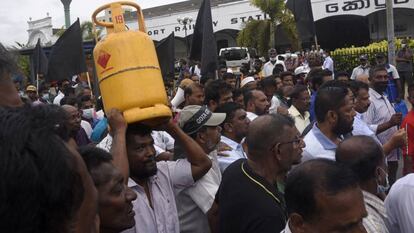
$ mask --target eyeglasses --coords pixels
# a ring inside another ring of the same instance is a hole
[[[299,136],[296,136],[293,140],[285,142],[276,142],[271,146],[271,150],[273,150],[273,148],[278,147],[281,145],[287,144],[291,144],[295,147],[299,146],[299,144],[300,146],[302,142],[303,144],[303,137]]]

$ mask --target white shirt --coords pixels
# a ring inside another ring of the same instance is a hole
[[[351,80],[355,80],[358,76],[364,74],[364,75],[368,75],[369,77],[369,72],[370,68],[369,66],[365,67],[364,68],[361,64],[360,66],[354,68],[350,78]]]
[[[325,59],[322,67],[324,68],[322,69],[327,69],[331,71],[332,72],[334,72],[334,63],[331,57],[329,56],[328,55]]]
[[[131,179],[128,180],[128,185],[137,195],[137,199],[132,202],[135,213],[135,226],[122,232],[125,233],[141,233],[145,232],[152,233],[180,233],[175,193],[188,187],[194,184],[191,169],[191,165],[187,160],[183,159],[182,160],[157,162],[157,167],[158,169],[156,175],[149,177],[147,182],[152,201],[153,209],[150,205],[144,188]]]
[[[113,139],[111,135],[109,133],[104,139],[95,146],[108,152],[112,151],[111,150],[112,144]],[[160,154],[165,152],[165,150],[154,144],[154,147],[156,152],[156,156],[158,156]],[[154,140],[155,142],[155,139]]]
[[[81,126],[85,131],[89,139],[91,138],[92,132],[93,130],[89,122],[85,121],[86,120],[81,120]]]
[[[307,111],[306,111],[304,116],[300,113],[294,105],[292,105],[288,110],[289,113],[295,121],[295,125],[298,130],[301,134],[310,123],[310,113]]]
[[[258,115],[252,112],[246,112],[247,116],[247,118],[251,121],[252,121],[258,117]]]
[[[273,65],[271,61],[268,61],[268,62],[264,64],[262,72],[263,72],[263,77],[267,77],[271,75],[273,75],[273,70],[275,67],[275,66],[279,64],[283,66],[284,71],[286,71],[286,69],[285,65],[283,61],[277,60]]]
[[[221,174],[217,159],[217,151],[213,151],[208,155],[212,162],[212,166],[208,172],[192,186],[181,191],[176,195],[176,199],[178,214],[180,225],[180,233],[191,233],[195,232],[200,233],[208,233],[210,232],[206,213],[211,207],[213,203],[219,186],[221,181]]]
[[[279,233],[292,233],[292,232],[289,226],[289,220],[286,224],[286,226],[284,230]]]
[[[388,122],[391,118],[395,111],[393,107],[386,96],[380,94],[370,87],[369,92],[371,104],[366,112],[361,115],[363,115],[362,119],[369,125],[377,125]],[[381,143],[384,144],[388,142],[395,132],[397,132],[397,127],[395,126],[377,135],[378,138]],[[387,161],[398,161],[398,153],[399,153],[398,149],[394,149],[387,157]]]
[[[153,137],[154,141],[154,145],[165,151],[172,151],[174,148],[174,143],[175,141],[167,132],[163,131],[152,131],[151,136]]]
[[[280,105],[280,100],[275,96],[273,96],[271,100],[271,106],[269,108],[269,112],[270,114],[275,113],[277,113],[277,110]]]
[[[375,132],[376,132],[378,126],[376,125],[369,126],[366,122],[364,122],[362,118],[364,116],[360,113],[356,112],[356,114],[354,118],[352,135],[354,136],[359,135],[363,135],[371,137],[378,143],[381,145],[382,145],[378,138],[377,137]]]
[[[397,180],[392,187],[385,201],[385,206],[388,217],[386,221],[387,226],[390,233],[412,233],[414,230],[414,174],[409,174],[404,177]]]
[[[60,101],[66,96],[60,91],[59,91],[57,96],[54,98],[53,103],[53,104],[61,106],[60,105]]]
[[[391,73],[393,78],[394,79],[398,79],[400,78],[397,70],[396,67],[390,64],[388,64],[387,69],[387,73]]]
[[[311,131],[305,136],[304,141],[306,145],[304,149],[303,148],[302,158],[302,162],[318,158],[323,158],[333,160],[335,160],[335,154],[337,146],[336,144],[329,139],[321,132],[317,126],[315,123]]]
[[[241,143],[238,143],[222,135],[221,138],[221,142],[227,145],[232,149],[228,151],[223,151],[219,153],[224,155],[218,155],[218,160],[220,169],[222,173],[223,173],[226,168],[232,163],[237,160],[241,158],[247,158]]]

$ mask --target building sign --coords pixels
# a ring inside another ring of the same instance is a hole
[[[241,1],[220,5],[212,8],[213,30],[215,32],[227,29],[241,30],[244,24],[252,20],[260,20],[268,18],[261,10],[251,5],[249,1]],[[173,32],[174,32],[176,37],[184,37],[193,34],[194,27],[198,12],[198,9],[186,12],[181,12],[178,14],[173,14],[145,19],[148,35],[154,40],[161,40]],[[187,16],[192,17],[193,19],[192,23],[188,25],[180,25],[177,21],[177,17],[184,17]],[[128,27],[131,29],[137,29],[137,22],[127,22]]]
[[[333,16],[344,15],[349,15],[366,16],[372,13],[386,8],[386,0],[311,0],[312,9],[313,13],[314,21]],[[394,0],[394,8],[407,8],[414,9],[414,0]]]

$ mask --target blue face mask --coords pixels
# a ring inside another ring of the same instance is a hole
[[[379,169],[385,173],[385,185],[380,185],[377,180],[377,193],[383,193],[387,192],[390,188],[389,180],[388,178],[388,174],[384,169],[380,168]]]

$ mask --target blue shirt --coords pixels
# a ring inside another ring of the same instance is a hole
[[[321,132],[316,123],[315,123],[311,131],[305,136],[304,141],[307,146],[303,149],[302,158],[302,162],[313,159],[320,158],[327,158],[325,159],[335,160],[335,154],[337,145],[333,142]]]
[[[100,142],[102,140],[103,134],[106,130],[108,125],[107,117],[106,119],[105,117],[97,123],[93,129],[91,136],[91,140],[94,142]]]

